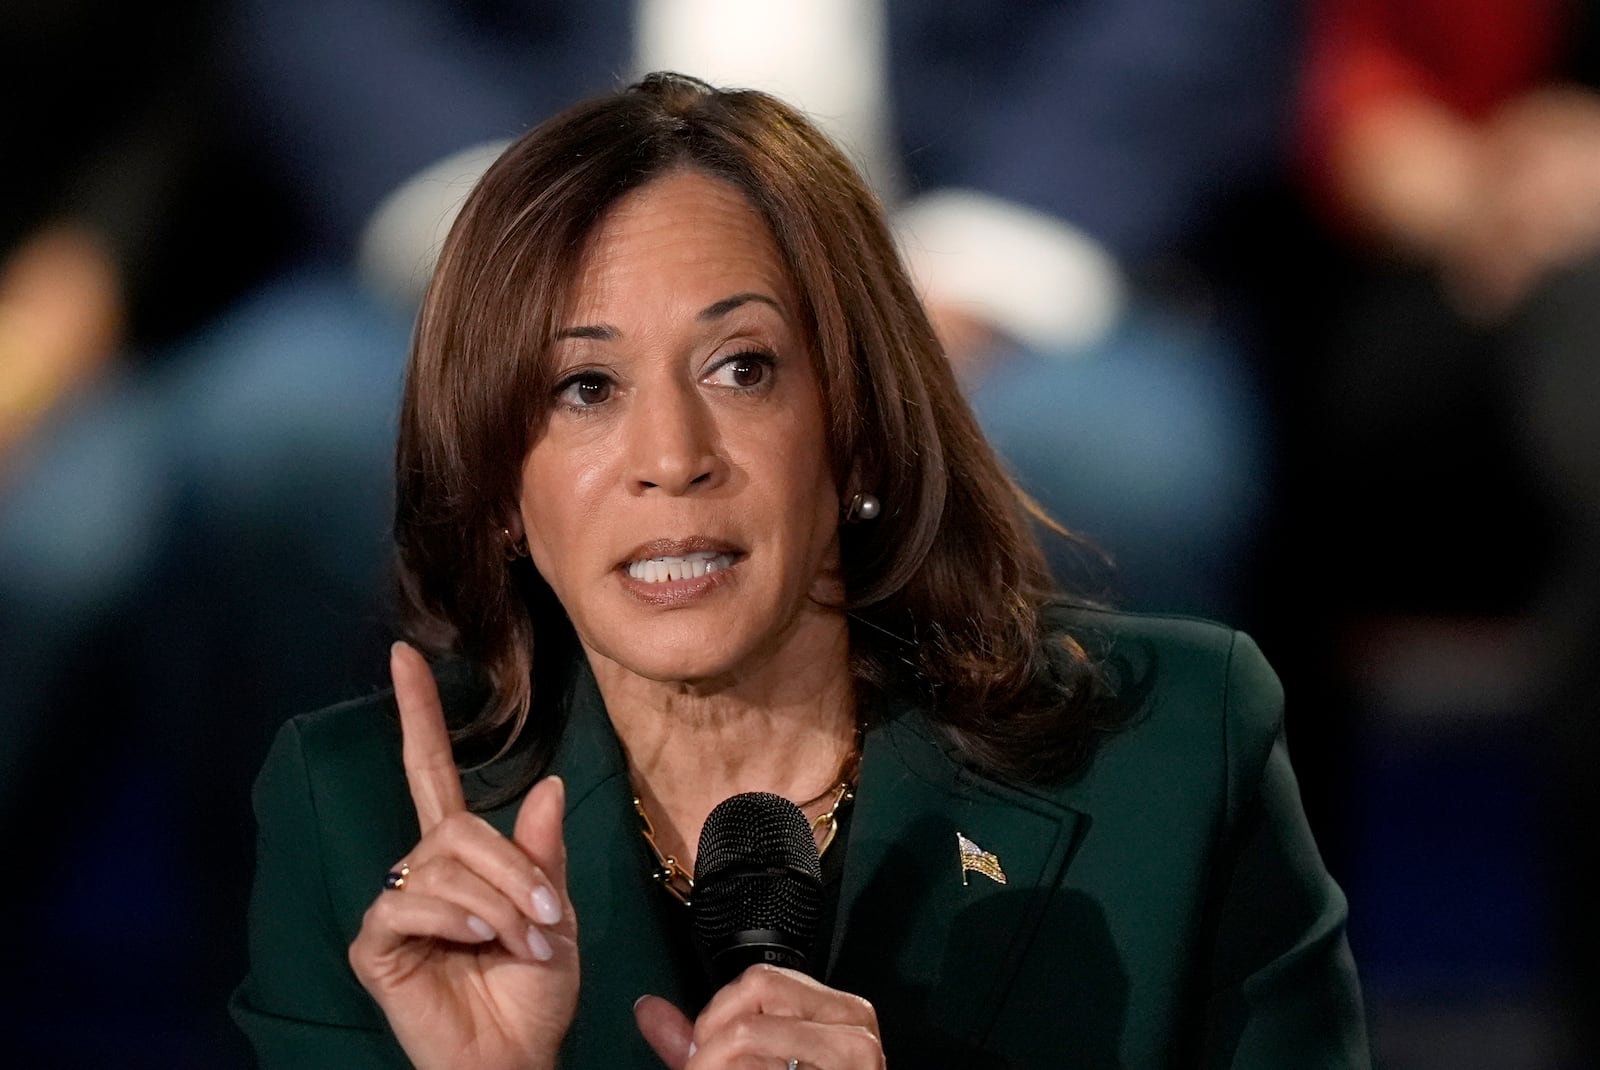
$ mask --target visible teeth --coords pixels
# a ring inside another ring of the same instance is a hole
[[[732,554],[702,551],[680,556],[666,556],[629,562],[627,572],[632,579],[648,583],[659,583],[698,577],[732,566],[734,558]]]

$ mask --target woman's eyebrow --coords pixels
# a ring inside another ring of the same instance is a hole
[[[620,337],[621,333],[616,327],[605,324],[598,325],[585,325],[563,328],[554,333],[557,340],[571,338],[604,341],[611,341]]]
[[[711,321],[726,315],[738,307],[751,302],[759,302],[770,306],[787,320],[787,316],[779,303],[770,296],[753,291],[739,293],[720,300],[707,307],[696,315],[699,321]],[[601,341],[613,341],[621,337],[622,332],[611,324],[593,324],[573,326],[560,329],[555,334],[556,339],[581,339]]]
[[[748,291],[736,294],[713,303],[698,314],[697,318],[702,321],[714,320],[749,302],[760,302],[770,306],[786,319],[783,309],[775,299],[758,292]]]

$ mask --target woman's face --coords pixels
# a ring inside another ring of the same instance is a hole
[[[820,389],[798,301],[768,227],[738,189],[698,172],[683,170],[656,179],[616,203],[588,242],[574,299],[554,342],[555,395],[547,424],[523,463],[519,511],[533,562],[556,594],[590,652],[651,680],[709,683],[741,678],[787,650],[801,650],[838,613],[817,607],[812,597],[836,601],[838,498],[830,473]]]

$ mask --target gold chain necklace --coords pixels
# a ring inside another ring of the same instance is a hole
[[[857,746],[846,759],[835,784],[814,798],[798,805],[803,810],[833,795],[828,810],[810,822],[814,836],[820,834],[818,849],[819,858],[827,850],[837,835],[839,808],[853,800],[860,763],[859,739]],[[633,804],[641,823],[641,833],[656,861],[651,877],[681,903],[688,904],[694,885],[692,872],[673,856],[666,855],[658,845],[653,824],[639,796],[634,793]]]

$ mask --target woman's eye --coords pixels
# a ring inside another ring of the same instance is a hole
[[[731,357],[715,367],[706,379],[719,385],[748,390],[760,386],[769,379],[774,360],[765,354],[747,353]]]
[[[557,389],[557,401],[564,405],[575,408],[589,407],[603,403],[610,398],[613,384],[610,379],[597,373],[588,373],[575,376],[564,381]]]

